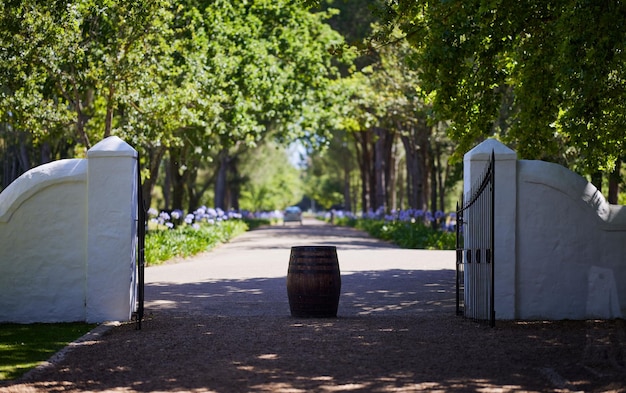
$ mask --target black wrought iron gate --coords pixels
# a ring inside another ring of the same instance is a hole
[[[137,183],[136,187],[137,205],[137,220],[136,224],[137,228],[136,251],[137,286],[136,301],[136,310],[133,314],[136,324],[136,329],[140,329],[144,314],[144,288],[145,280],[144,276],[145,266],[145,235],[147,222],[146,217],[147,210],[146,209],[142,191],[140,158],[138,154],[137,159]]]
[[[462,315],[477,321],[489,322],[490,326],[495,326],[494,292],[494,243],[495,157],[493,151],[491,158],[480,177],[471,187],[469,192],[462,197],[461,206],[457,203],[456,247],[456,307],[457,315]]]

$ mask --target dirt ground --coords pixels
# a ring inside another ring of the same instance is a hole
[[[0,392],[367,392],[459,391],[468,392],[626,392],[626,321],[498,321],[494,329],[457,316],[454,311],[454,275],[450,270],[389,269],[378,271],[353,272],[344,276],[339,317],[319,319],[294,318],[289,315],[281,279],[215,279],[194,287],[189,283],[178,286],[157,282],[148,285],[146,315],[139,331],[133,322],[99,329],[66,349],[53,362],[30,373],[20,380],[0,382]],[[405,279],[414,289],[389,288],[394,283],[403,283]],[[165,307],[177,298],[177,307]]]
[[[289,317],[218,317],[160,313],[148,316],[138,331],[133,323],[111,328],[103,335],[75,346],[57,363],[30,374],[27,378],[0,388],[1,392],[158,392],[332,392],[336,391],[367,392],[454,391],[471,392],[574,392],[626,392],[626,339],[623,321],[500,323],[494,329],[452,315],[424,314],[419,317],[371,316],[329,319],[297,319]]]

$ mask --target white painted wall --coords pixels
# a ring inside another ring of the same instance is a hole
[[[109,137],[90,149],[87,159],[60,160],[34,168],[16,180],[0,194],[0,322],[17,322],[22,323],[76,321],[101,322],[109,320],[129,320],[134,310],[134,251],[136,224],[136,152],[117,137]]]
[[[495,251],[495,306],[497,319],[549,320],[605,318],[623,318],[626,314],[626,207],[609,205],[596,188],[579,175],[559,165],[540,161],[517,160],[511,166],[511,150],[495,140],[488,140],[465,155],[464,162],[466,172],[464,176],[466,190],[485,165],[481,161],[486,151],[494,150],[496,162]]]
[[[51,322],[84,320],[86,235],[86,196],[85,190],[87,165],[85,160],[62,160],[33,169],[17,179],[0,194],[0,322]]]
[[[524,319],[535,319],[546,317],[554,319],[622,318],[626,313],[626,256],[625,252],[626,234],[626,210],[621,206],[610,206],[600,192],[583,178],[559,165],[538,161],[518,161],[518,206],[519,212],[518,231],[518,280],[519,294],[516,317]]]

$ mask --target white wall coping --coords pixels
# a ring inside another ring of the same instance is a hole
[[[552,188],[562,193],[573,200],[579,200],[585,207],[590,208],[595,212],[598,218],[601,229],[612,231],[619,231],[626,230],[626,210],[624,206],[609,204],[601,192],[584,178],[576,173],[558,164],[536,160],[519,160],[521,180],[525,182],[539,184]]]
[[[464,154],[464,161],[472,160],[477,161],[486,161],[490,160],[492,152],[493,152],[497,160],[517,160],[517,153],[496,139],[487,139]]]
[[[106,157],[138,157],[138,152],[120,138],[116,136],[111,136],[99,142],[87,151],[87,158]]]
[[[86,181],[87,169],[87,162],[83,159],[64,159],[44,164],[34,168],[23,174],[15,180],[5,189],[0,194],[0,222],[9,222],[14,212],[27,200],[41,190],[52,185],[61,182],[82,182]]]

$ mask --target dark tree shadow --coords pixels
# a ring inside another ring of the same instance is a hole
[[[347,317],[371,315],[410,315],[421,312],[437,313],[454,313],[455,301],[454,270],[425,271],[421,270],[395,270],[370,271],[342,274],[342,286],[339,304],[338,317]],[[290,316],[286,285],[286,277],[234,280],[220,280],[174,285],[147,284],[145,289],[146,303],[146,312],[152,311],[186,312],[196,314],[227,316]]]

